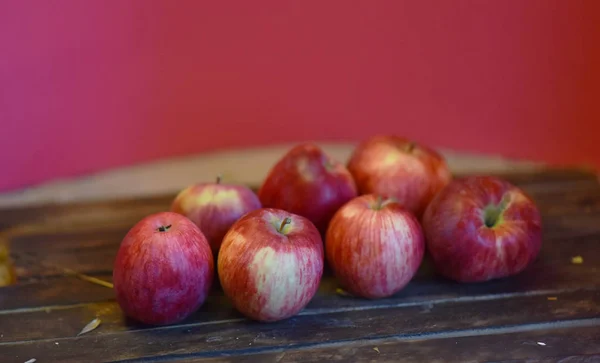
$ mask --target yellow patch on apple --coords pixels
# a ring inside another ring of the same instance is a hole
[[[200,194],[192,198],[187,197],[187,194],[191,193],[191,189],[184,191],[182,207],[185,212],[189,211],[199,206],[203,206],[208,204],[225,205],[227,204],[234,208],[240,207],[238,202],[239,196],[237,190],[219,190],[216,188],[206,187]]]
[[[298,288],[298,273],[282,273],[281,271],[287,269],[294,271],[298,270],[297,260],[294,254],[277,252],[272,247],[264,247],[256,253],[250,266],[250,268],[253,273],[257,291],[259,295],[265,296],[269,297],[262,309],[263,313],[276,315],[282,308],[286,304],[286,300],[297,301],[298,295],[303,290]]]
[[[307,182],[311,182],[315,180],[316,176],[315,173],[310,166],[307,158],[303,158],[297,161],[297,169],[298,173],[302,176],[303,180]]]

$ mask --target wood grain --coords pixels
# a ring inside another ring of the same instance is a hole
[[[84,273],[110,273],[116,252],[123,237],[131,226],[146,215],[162,208],[157,205],[141,203],[139,204],[119,204],[118,208],[104,206],[100,211],[81,213],[56,213],[52,223],[47,223],[22,226],[18,233],[10,237],[11,250],[18,269],[18,277],[22,279],[43,276],[56,276],[56,269],[43,267],[44,264],[65,267]],[[600,233],[600,226],[597,222],[600,218],[600,186],[595,182],[587,187],[558,192],[541,192],[535,189],[533,195],[540,208],[544,225],[544,240],[567,239],[577,237],[584,237]],[[167,208],[165,204],[162,209]]]
[[[540,208],[544,225],[544,241],[540,256],[526,271],[514,277],[477,284],[457,284],[438,277],[427,258],[413,280],[404,290],[392,297],[373,301],[336,294],[338,285],[334,277],[327,273],[316,296],[298,316],[279,323],[261,324],[248,321],[235,311],[216,283],[204,307],[183,323],[165,327],[147,327],[126,319],[114,299],[114,290],[64,275],[64,267],[111,281],[112,265],[120,242],[131,226],[148,214],[168,209],[173,194],[148,198],[0,210],[0,238],[8,242],[19,280],[16,285],[0,288],[0,354],[3,362],[23,362],[34,357],[40,362],[63,362],[137,360],[190,362],[205,358],[215,361],[311,362],[324,360],[389,361],[565,361],[593,361],[599,357],[600,311],[600,188],[597,175],[580,171],[549,170],[532,173],[504,174],[500,176],[517,184],[533,197]],[[77,338],[77,333],[96,316],[103,321],[98,329]],[[572,264],[573,256],[583,256],[583,264]],[[529,343],[543,341],[545,346]]]
[[[95,227],[102,228],[102,222],[124,220],[123,225],[130,224],[140,215],[166,210],[176,194],[168,194],[142,198],[138,198],[85,202],[66,204],[53,204],[31,207],[0,209],[0,232],[17,226],[32,225],[46,225],[50,226],[64,222],[77,222],[86,221],[93,222]],[[587,171],[567,169],[544,169],[532,172],[501,173],[496,175],[523,187],[528,193],[537,190],[541,192],[560,192],[569,191],[590,187],[597,187],[598,181],[598,176]],[[463,177],[469,174],[460,174],[455,177]],[[254,186],[255,191],[259,186]]]
[[[457,284],[443,279],[437,276],[429,260],[424,261],[415,277],[407,287],[393,297],[393,301],[420,301],[433,298],[450,298],[464,296],[474,296],[505,293],[517,293],[560,290],[573,288],[573,281],[577,281],[576,287],[585,288],[600,287],[600,247],[600,233],[591,236],[576,238],[546,239],[537,260],[524,272],[511,278],[492,281],[484,284]],[[112,290],[71,277],[45,277],[28,283],[23,283],[4,288],[6,293],[0,295],[0,311],[21,308],[30,308],[71,304],[79,302],[101,302],[115,298]],[[373,301],[357,299],[345,299],[335,293],[338,284],[329,273],[323,278],[318,294],[308,306],[321,309],[340,305],[352,307],[373,304],[386,303],[387,299]],[[113,258],[95,259],[95,255],[78,252],[62,258],[73,263],[65,263],[64,267],[75,268],[108,281],[112,281],[111,273]],[[582,256],[585,262],[580,265],[573,264],[570,258],[574,256]],[[212,295],[223,294],[216,285]],[[49,269],[47,274],[56,274],[57,271]],[[95,273],[96,269],[107,270],[102,273]],[[53,257],[53,252],[45,257]],[[99,253],[99,257],[108,255]]]
[[[477,334],[485,333],[485,329],[497,327],[512,327],[517,330],[524,321],[529,325],[542,323],[555,324],[594,318],[600,316],[600,291],[580,291],[560,295],[557,301],[548,301],[545,296],[527,296],[486,301],[474,301],[456,302],[354,310],[314,314],[303,314],[287,320],[269,324],[251,322],[244,319],[209,321],[143,329],[139,328],[116,331],[110,327],[119,327],[123,324],[115,324],[99,328],[90,334],[78,337],[68,337],[4,343],[0,345],[3,355],[9,357],[22,357],[27,353],[63,362],[75,362],[85,360],[86,356],[101,356],[106,360],[134,359],[172,354],[233,354],[262,349],[289,348],[311,344],[341,342],[358,339],[409,338],[431,334],[476,330]],[[128,349],[110,349],[115,342]],[[60,349],[53,349],[56,342],[60,344]],[[84,321],[75,334],[88,322]],[[600,324],[600,320],[593,320],[594,324]]]
[[[233,362],[240,363],[287,363],[298,362],[307,363],[331,361],[343,362],[414,363],[430,362],[449,363],[494,362],[515,363],[519,362],[528,363],[538,362],[585,363],[600,362],[600,325],[590,327],[537,329],[532,331],[504,333],[499,329],[495,331],[486,331],[487,335],[461,336],[459,331],[455,335],[419,337],[412,339],[389,338],[378,340],[364,340],[357,342],[344,342],[284,350],[275,350],[265,353],[245,354],[232,357],[192,358],[177,359],[178,363],[194,363],[198,362],[217,363]]]
[[[37,279],[29,282],[3,287],[0,291],[0,313],[10,313],[10,311],[22,309],[44,309],[49,307],[114,300],[114,291],[108,288],[78,279],[74,277],[57,277],[59,278]],[[112,275],[98,275],[99,278],[112,282]]]

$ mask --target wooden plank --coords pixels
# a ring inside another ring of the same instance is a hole
[[[128,229],[144,217],[150,214],[166,210],[168,210],[169,205],[146,205],[143,199],[140,203],[123,206],[122,207],[118,204],[105,206],[101,208],[91,208],[72,211],[67,209],[59,208],[55,210],[49,210],[48,213],[34,220],[26,220],[20,221],[14,226],[3,231],[2,236],[6,239],[12,239],[16,236],[39,235],[45,234],[72,233],[82,232],[86,233],[95,232],[101,233],[107,230],[124,229]]]
[[[245,354],[236,356],[208,357],[194,357],[177,359],[177,355],[161,361],[176,361],[180,363],[194,363],[198,362],[217,363],[233,362],[240,363],[284,363],[301,362],[306,363],[332,361],[349,362],[395,362],[411,363],[434,362],[456,363],[475,362],[498,362],[583,363],[600,362],[600,325],[590,327],[552,328],[512,333],[500,333],[504,330],[488,331],[486,335],[462,336],[458,333],[451,332],[445,335],[400,339],[396,338],[327,344],[327,343],[295,349],[281,349],[263,353]]]
[[[31,207],[0,209],[0,231],[20,225],[48,225],[80,222],[83,218],[92,224],[99,226],[103,223],[116,223],[121,220],[124,225],[134,223],[134,221],[145,215],[167,209],[175,196],[174,194],[169,194],[136,198],[97,201],[63,204],[53,204]],[[523,173],[504,173],[496,175],[522,186],[529,191],[538,190],[547,192],[559,190],[575,190],[579,188],[586,188],[598,183],[598,176],[590,171],[571,169],[547,169],[538,171]],[[256,185],[253,189],[257,189]]]
[[[507,180],[515,184],[523,185],[523,184],[546,183],[556,183],[576,181],[594,180],[598,181],[598,174],[594,170],[588,169],[564,168],[544,168],[542,169],[510,172],[495,172],[487,173],[486,175],[496,176]],[[467,171],[467,173],[455,173],[455,177],[458,178],[474,174]]]
[[[17,274],[20,280],[25,280],[37,277],[47,277],[61,275],[64,268],[87,274],[112,274],[113,264],[121,242],[127,231],[117,230],[102,234],[92,235],[81,234],[81,239],[77,238],[77,234],[72,237],[60,238],[63,234],[43,236],[27,236],[27,244],[20,240],[12,245],[11,255],[17,269]]]
[[[102,333],[109,333],[144,328],[141,324],[126,319],[115,301],[69,305],[42,309],[6,311],[0,314],[0,324],[2,328],[3,342],[10,342],[48,338],[72,337],[80,331],[83,326],[96,317],[100,318],[103,323]],[[329,299],[325,296],[321,296],[304,310],[300,315],[313,315],[374,310],[398,309],[418,307],[425,312],[440,304],[464,304],[501,301],[506,300],[517,299],[545,304],[549,303],[554,312],[564,313],[573,306],[586,307],[583,296],[599,296],[600,288],[584,290],[553,290],[533,292],[467,296],[435,296],[419,299],[392,299],[369,302],[361,299],[345,298],[343,300]],[[182,324],[214,324],[225,321],[245,321],[242,315],[236,312],[228,299],[219,293],[213,293],[199,311]],[[557,300],[547,300],[549,295]]]
[[[0,314],[0,325],[2,333],[1,343],[43,339],[48,339],[70,337],[75,337],[85,325],[97,317],[101,320],[101,332],[106,333],[121,332],[146,328],[144,325],[131,320],[124,316],[118,304],[114,301],[58,306],[45,309],[6,311]],[[229,321],[243,321],[244,317],[235,311],[228,300],[222,295],[212,295],[205,303],[200,310],[187,320],[185,324],[196,324]]]
[[[600,211],[588,213],[583,212],[578,214],[552,216],[542,215],[543,233],[543,241],[556,240],[570,240],[574,238],[581,238],[595,235],[600,232]]]
[[[95,231],[99,232],[111,228],[117,228],[126,229],[145,216],[149,214],[168,209],[171,198],[164,197],[157,199],[145,199],[107,202],[85,205],[69,205],[49,207],[42,213],[32,212],[33,218],[24,218],[13,221],[20,226],[12,229],[11,236],[18,236],[36,234],[81,231]],[[600,198],[600,184],[595,180],[577,180],[569,184],[559,183],[541,183],[522,186],[536,201],[543,212],[551,207],[568,206],[588,208],[597,205]],[[560,213],[560,209],[555,209],[554,213]]]
[[[22,309],[44,309],[48,307],[68,305],[83,303],[100,302],[114,300],[114,290],[73,277],[60,277],[35,280],[25,283],[2,287],[0,291],[0,314],[8,311]],[[112,281],[112,275],[98,275],[97,277],[107,281]]]
[[[436,297],[450,297],[557,290],[573,288],[590,288],[600,286],[600,233],[588,237],[574,238],[547,239],[536,262],[520,275],[511,278],[492,281],[485,284],[456,284],[437,277],[429,260],[425,260],[414,279],[405,289],[396,295],[393,299],[420,300]],[[73,278],[45,278],[37,282],[19,284],[7,287],[4,294],[0,294],[0,311],[18,308],[30,308],[78,303],[102,302],[113,298],[112,290]],[[74,268],[81,273],[88,273],[110,281],[113,260],[111,253],[116,253],[116,249],[109,246],[106,254],[75,254],[62,260],[74,262],[61,267]],[[353,306],[372,303],[368,301],[349,299],[345,300],[336,294],[337,283],[329,274],[323,278],[318,296],[311,302],[312,306],[321,308],[338,304],[349,304]],[[582,256],[585,262],[580,265],[572,264],[571,258],[575,256]],[[45,260],[43,255],[39,255],[40,262],[57,262]],[[90,263],[91,270],[86,270],[85,263]],[[78,262],[79,256],[90,257]],[[48,270],[48,274],[56,274],[56,270]],[[96,269],[105,270],[97,273]],[[47,257],[53,257],[50,252]],[[217,290],[216,294],[222,293]]]
[[[600,313],[600,291],[582,291],[563,295],[553,302],[539,296],[530,296],[484,301],[469,301],[419,305],[354,310],[323,314],[305,314],[283,321],[269,324],[250,322],[246,320],[199,322],[195,324],[189,324],[114,332],[103,326],[86,335],[75,337],[54,338],[30,341],[0,343],[2,354],[10,359],[30,357],[42,357],[48,361],[81,362],[96,356],[108,361],[180,354],[194,354],[210,356],[220,354],[236,354],[265,349],[276,349],[300,347],[310,344],[345,342],[360,339],[381,339],[395,337],[400,339],[462,331],[464,335],[485,334],[487,330],[500,328],[516,332],[524,322],[531,326],[541,325],[587,324],[600,325],[600,319],[596,319]]]
[[[66,253],[76,253],[86,248],[96,248],[107,245],[112,247],[119,244],[127,232],[129,228],[116,228],[112,227],[99,230],[94,229],[77,231],[71,231],[67,230],[54,233],[48,233],[16,235],[11,238],[12,251],[25,252],[31,254],[41,253],[39,251],[51,250]]]
[[[38,206],[33,206],[6,208],[0,208],[0,231],[4,230],[17,225],[32,223],[39,223],[48,220],[75,218],[79,215],[85,215],[91,210],[108,212],[107,215],[119,214],[121,210],[128,210],[134,207],[149,210],[163,210],[165,206],[169,206],[174,197],[174,194],[165,194],[167,195],[150,196],[142,198],[128,198],[87,202],[83,202],[63,204],[49,204]]]
[[[107,228],[103,230],[73,231],[63,231],[56,233],[46,233],[17,236],[13,236],[10,242],[11,256],[17,269],[17,274],[20,281],[26,281],[33,278],[57,276],[62,274],[62,269],[66,268],[85,274],[111,274],[113,262],[121,242],[129,228]]]
[[[10,230],[11,244],[22,278],[42,278],[41,280],[2,289],[0,296],[0,327],[10,327],[7,340],[16,341],[53,337],[67,341],[97,314],[103,316],[103,324],[98,333],[102,338],[94,350],[110,349],[109,336],[125,334],[128,344],[146,344],[139,332],[161,334],[189,326],[193,329],[205,326],[227,325],[229,333],[245,327],[249,324],[237,314],[218,289],[212,294],[204,308],[188,321],[191,325],[154,329],[145,329],[122,319],[122,315],[115,303],[112,290],[70,277],[46,278],[58,274],[55,269],[36,264],[35,260],[92,274],[106,274],[102,278],[109,280],[115,253],[122,237],[131,226],[145,215],[167,209],[173,195],[139,200],[111,201],[39,208],[26,213],[22,210],[0,222],[0,227],[19,225]],[[559,295],[580,293],[574,290],[581,288],[591,293],[600,286],[600,252],[597,247],[600,240],[600,188],[594,174],[556,174],[520,176],[520,182],[542,208],[545,227],[545,241],[540,259],[527,271],[516,277],[483,284],[459,285],[435,277],[429,264],[425,263],[410,286],[393,298],[374,302],[335,295],[336,282],[330,275],[324,279],[318,295],[299,318],[302,326],[314,316],[348,315],[361,321],[363,331],[378,331],[360,318],[376,310],[400,310],[401,315],[410,309],[444,305],[461,305],[464,310],[467,303],[485,303],[516,299],[545,297],[549,293]],[[584,265],[570,264],[570,256],[583,255]],[[0,348],[21,346],[0,339]],[[41,353],[47,341],[23,343],[34,344]],[[157,354],[173,353],[164,344]],[[192,343],[204,344],[213,343],[190,338]],[[36,327],[30,331],[21,329],[22,325]],[[244,352],[237,344],[233,349]],[[127,335],[130,328],[134,338]],[[178,345],[184,352],[187,347]],[[522,321],[528,321],[528,316],[524,316]],[[7,211],[0,211],[1,218]],[[594,305],[598,298],[594,295]]]
[[[556,202],[567,205],[581,207],[586,207],[598,200],[600,192],[600,184],[594,181],[582,183],[578,182],[573,185],[557,185],[551,184],[541,185],[530,185],[522,186],[522,189],[534,199],[541,211],[547,211],[549,207],[553,207]]]
[[[93,222],[89,222],[87,229],[76,231],[69,230],[49,232],[44,230],[37,233],[12,236],[10,241],[11,255],[15,261],[17,268],[17,274],[20,279],[43,276],[56,276],[56,269],[44,267],[44,264],[63,267],[75,270],[81,273],[110,273],[119,244],[131,225],[116,225],[97,227]],[[580,195],[571,203],[564,200],[554,201],[548,204],[548,209],[553,208],[551,214],[542,209],[544,241],[592,236],[600,233],[600,199],[600,185],[594,196]],[[563,197],[578,193],[562,193]]]
[[[550,357],[538,359],[527,359],[509,360],[497,361],[494,363],[600,363],[600,354],[592,354],[590,355],[578,355],[560,356]]]
[[[151,211],[146,208],[136,205],[131,210],[122,208],[116,216],[103,210],[56,218],[53,223],[37,225],[23,225],[12,231],[10,236],[11,256],[16,260],[17,274],[20,282],[32,277],[49,276],[56,276],[57,270],[43,265],[58,266],[75,270],[84,273],[110,273],[119,244],[129,228],[136,222]],[[600,232],[600,226],[597,222],[600,218],[600,185],[596,185],[591,190],[573,189],[575,191],[555,193],[549,197],[544,194],[537,195],[536,200],[542,210],[545,240],[563,238],[589,236]]]

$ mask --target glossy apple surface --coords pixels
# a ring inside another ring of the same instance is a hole
[[[230,298],[235,308],[250,319],[267,322],[285,319],[295,315],[305,307],[316,293],[322,276],[324,263],[323,244],[320,234],[312,223],[305,218],[282,210],[264,208],[249,213],[236,222],[225,236],[218,259],[218,273],[221,284],[226,296]]]
[[[371,194],[357,197],[342,207],[334,216],[327,231],[325,246],[327,261],[343,288],[354,295],[370,299],[388,297],[398,292],[406,286],[415,275],[423,259],[425,246],[423,234],[420,224],[414,215],[392,199],[386,199]]]
[[[534,201],[519,188],[506,181],[491,176],[474,176],[455,180],[440,192],[428,207],[423,218],[423,225],[428,249],[437,271],[445,277],[460,282],[480,282],[518,274],[534,261],[540,251],[542,243],[542,227],[540,214]]]
[[[214,276],[214,262],[210,247],[205,237],[197,226],[187,218],[179,214],[168,212],[163,212],[148,216],[133,226],[123,239],[114,262],[113,279],[117,301],[126,315],[145,324],[162,325],[179,322],[188,317],[202,305],[209,292]]]
[[[217,256],[223,238],[233,223],[249,212],[261,208],[261,204],[256,194],[246,186],[222,183],[219,177],[215,183],[200,183],[187,187],[178,194],[171,205],[171,211],[181,214],[187,217],[197,225],[206,237],[211,247],[213,255]]]
[[[452,176],[444,159],[435,151],[427,146],[414,143],[404,138],[393,136],[377,136],[366,140],[357,146],[350,158],[348,164],[348,169],[352,175],[358,188],[359,194],[376,194],[395,198],[406,208],[420,218],[428,204],[439,191],[450,182]]]
[[[301,144],[293,148],[280,159],[270,171],[258,193],[259,198],[263,207],[281,209],[308,218],[323,235],[332,216],[342,205],[357,195],[356,185],[351,175],[343,164],[333,159],[317,146],[312,144]]]

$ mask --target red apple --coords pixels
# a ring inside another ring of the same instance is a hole
[[[423,217],[423,225],[428,249],[435,267],[440,274],[450,279],[460,282],[480,282],[514,275],[524,270],[537,256],[541,248],[541,217],[536,205],[522,190],[506,181],[491,176],[474,176],[456,180],[443,189],[430,204]]]
[[[424,145],[419,145],[406,139],[395,136],[375,136],[358,145],[352,154],[348,163],[348,169],[354,178],[360,194],[376,194],[395,198],[406,208],[420,218],[428,204],[438,191],[449,183],[452,177],[445,160],[435,151]]]
[[[225,236],[218,259],[218,275],[225,295],[231,299],[235,308],[248,318],[259,321],[275,321],[285,319],[295,315],[306,306],[316,293],[322,276],[324,262],[322,238],[314,225],[306,218],[282,210],[263,208],[249,213],[236,222]]]
[[[184,216],[170,212],[160,212],[146,217],[133,226],[122,241],[114,263],[113,278],[117,301],[126,315],[143,323],[155,325],[171,324],[181,321],[197,310],[203,303],[209,292],[214,276],[214,262],[210,247],[205,237],[197,226]]]
[[[261,204],[256,194],[247,186],[221,183],[220,176],[215,183],[200,183],[187,187],[178,194],[172,204],[171,211],[184,215],[196,224],[206,237],[211,247],[213,255],[217,256],[223,237],[232,225],[236,221],[248,212],[261,208]]]
[[[281,158],[271,170],[258,193],[260,201],[264,207],[280,209],[308,218],[323,235],[326,231],[328,223],[335,212],[345,203],[357,195],[356,187],[351,175],[343,164],[333,159],[318,147],[312,144],[301,144],[292,149]]]
[[[388,297],[403,289],[415,275],[423,259],[425,246],[422,229],[416,217],[393,199],[389,199],[371,194],[357,197],[342,207],[334,216],[327,231],[325,243],[326,260],[343,288],[350,293],[357,296],[372,299]]]

